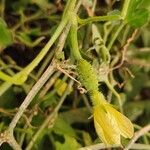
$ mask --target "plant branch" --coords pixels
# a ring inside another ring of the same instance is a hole
[[[83,147],[78,150],[102,150],[112,148],[117,148],[117,149],[120,147],[113,145],[115,146],[107,146],[107,147],[102,143],[98,144],[97,144],[84,147]],[[131,148],[129,149],[133,149],[136,150],[134,149],[139,150],[149,150],[150,148],[150,146],[145,144],[133,144]]]
[[[104,81],[107,86],[117,98],[119,103],[120,110],[123,114],[122,106],[122,102],[120,96],[114,88],[110,83],[108,80],[106,80]]]
[[[26,148],[26,150],[31,150],[33,146],[33,145],[39,136],[48,125],[52,119],[56,116],[61,106],[65,99],[68,94],[68,92],[72,86],[73,84],[73,80],[71,80],[69,84],[68,82],[68,85],[65,90],[65,91],[60,99],[59,103],[58,104],[50,115],[48,116],[40,127],[39,129],[33,137],[32,139]]]
[[[140,131],[135,132],[135,133],[133,137],[130,141],[128,145],[126,146],[124,150],[129,150],[132,146],[139,138],[145,134],[150,131],[150,124],[146,126],[139,130]]]
[[[86,19],[82,19],[78,17],[78,23],[82,26],[92,22],[100,22],[109,21],[120,20],[121,18],[121,16],[119,15],[109,15],[107,16],[98,16],[90,17]]]
[[[130,2],[130,0],[125,0],[124,3],[123,8],[121,14],[121,15],[124,20],[127,14]]]
[[[46,82],[52,74],[53,73],[55,69],[54,68],[54,62],[52,62],[48,67],[41,77],[38,81],[33,87],[23,102],[19,108],[19,109],[17,113],[11,122],[9,126],[9,129],[12,133],[13,131],[13,130],[15,127],[18,121],[21,117],[23,113],[28,106],[35,96],[39,91],[41,88]]]
[[[123,28],[125,25],[125,23],[123,21],[121,24],[117,29],[117,30],[113,36],[107,47],[108,47],[109,52],[110,51],[114,43],[120,32]]]

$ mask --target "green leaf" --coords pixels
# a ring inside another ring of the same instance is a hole
[[[129,23],[132,27],[137,28],[142,26],[147,22],[148,22],[149,15],[149,11],[142,6],[143,2],[142,4],[143,0],[131,0],[129,5],[128,12],[126,18],[127,23]]]
[[[53,129],[55,132],[63,134],[68,135],[72,137],[76,137],[76,136],[75,132],[71,126],[67,123],[66,122],[63,118],[59,117],[58,117],[56,121]]]
[[[65,141],[64,143],[61,143],[57,141],[56,143],[55,141],[56,150],[77,150],[80,146],[76,140],[76,139],[73,138],[67,135],[64,135]]]
[[[41,103],[41,107],[44,111],[44,109],[50,106],[52,106],[52,105],[57,103],[58,96],[53,94],[53,92],[49,92],[48,94],[47,92],[47,96],[46,94],[43,99],[45,100]]]
[[[128,11],[128,15],[130,15],[133,11],[134,13],[134,10],[138,8],[142,2],[144,0],[131,0],[129,6]]]
[[[0,48],[4,48],[11,44],[13,39],[12,40],[12,35],[10,31],[7,27],[6,23],[5,22],[1,17],[0,19]]]
[[[15,107],[16,107],[17,103],[18,102],[14,101],[15,99],[15,95],[14,90],[12,87],[10,88],[1,96],[0,97],[0,108],[7,109],[11,109]]]
[[[91,121],[88,119],[91,114],[87,108],[85,107],[81,107],[81,108],[69,110],[70,111],[62,112],[60,113],[61,117],[67,122],[71,124],[76,122],[87,123]]]
[[[126,115],[130,120],[135,121],[144,111],[144,102],[135,102],[137,103],[133,102],[130,102],[126,103],[124,107],[124,111]]]
[[[132,73],[134,74],[136,78],[131,79],[127,81],[126,85],[124,87],[125,92],[128,100],[130,100],[134,99],[134,97],[138,95],[142,88],[142,87],[146,85],[146,84],[149,80],[148,74],[139,68],[139,66],[135,67],[136,66],[131,66],[130,68]]]
[[[149,15],[149,11],[146,9],[136,9],[138,10],[134,10],[136,11],[132,13],[128,18],[128,23],[132,26],[136,28],[143,26],[146,22],[148,22]]]
[[[150,0],[142,0],[142,2],[140,6],[143,8],[145,8],[149,10],[150,12]]]

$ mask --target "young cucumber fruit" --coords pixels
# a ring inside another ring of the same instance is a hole
[[[88,90],[86,91],[93,91],[98,90],[98,82],[97,75],[93,68],[92,69],[92,65],[90,63],[83,59],[79,59],[81,60],[78,60],[77,65],[77,70],[81,84]]]

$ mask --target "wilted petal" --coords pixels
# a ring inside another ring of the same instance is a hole
[[[119,130],[120,128],[121,135],[125,137],[126,138],[131,138],[133,136],[134,130],[133,125],[129,119],[115,109],[110,105],[109,104],[105,106],[105,107],[107,111],[108,112],[114,116],[116,121],[118,125]]]
[[[105,110],[104,106],[102,105],[97,105],[99,106],[95,106],[94,109],[93,116],[94,114],[94,123],[96,131],[99,137],[102,141],[104,143],[107,145],[120,145],[120,131],[116,125],[115,120],[111,120],[113,119],[112,117],[110,121],[110,118]]]

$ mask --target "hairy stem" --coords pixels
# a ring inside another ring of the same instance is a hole
[[[85,25],[92,22],[100,22],[109,21],[120,20],[121,18],[121,16],[119,15],[110,15],[106,16],[98,16],[90,17],[86,19],[82,19],[78,17],[78,23],[81,25]]]

